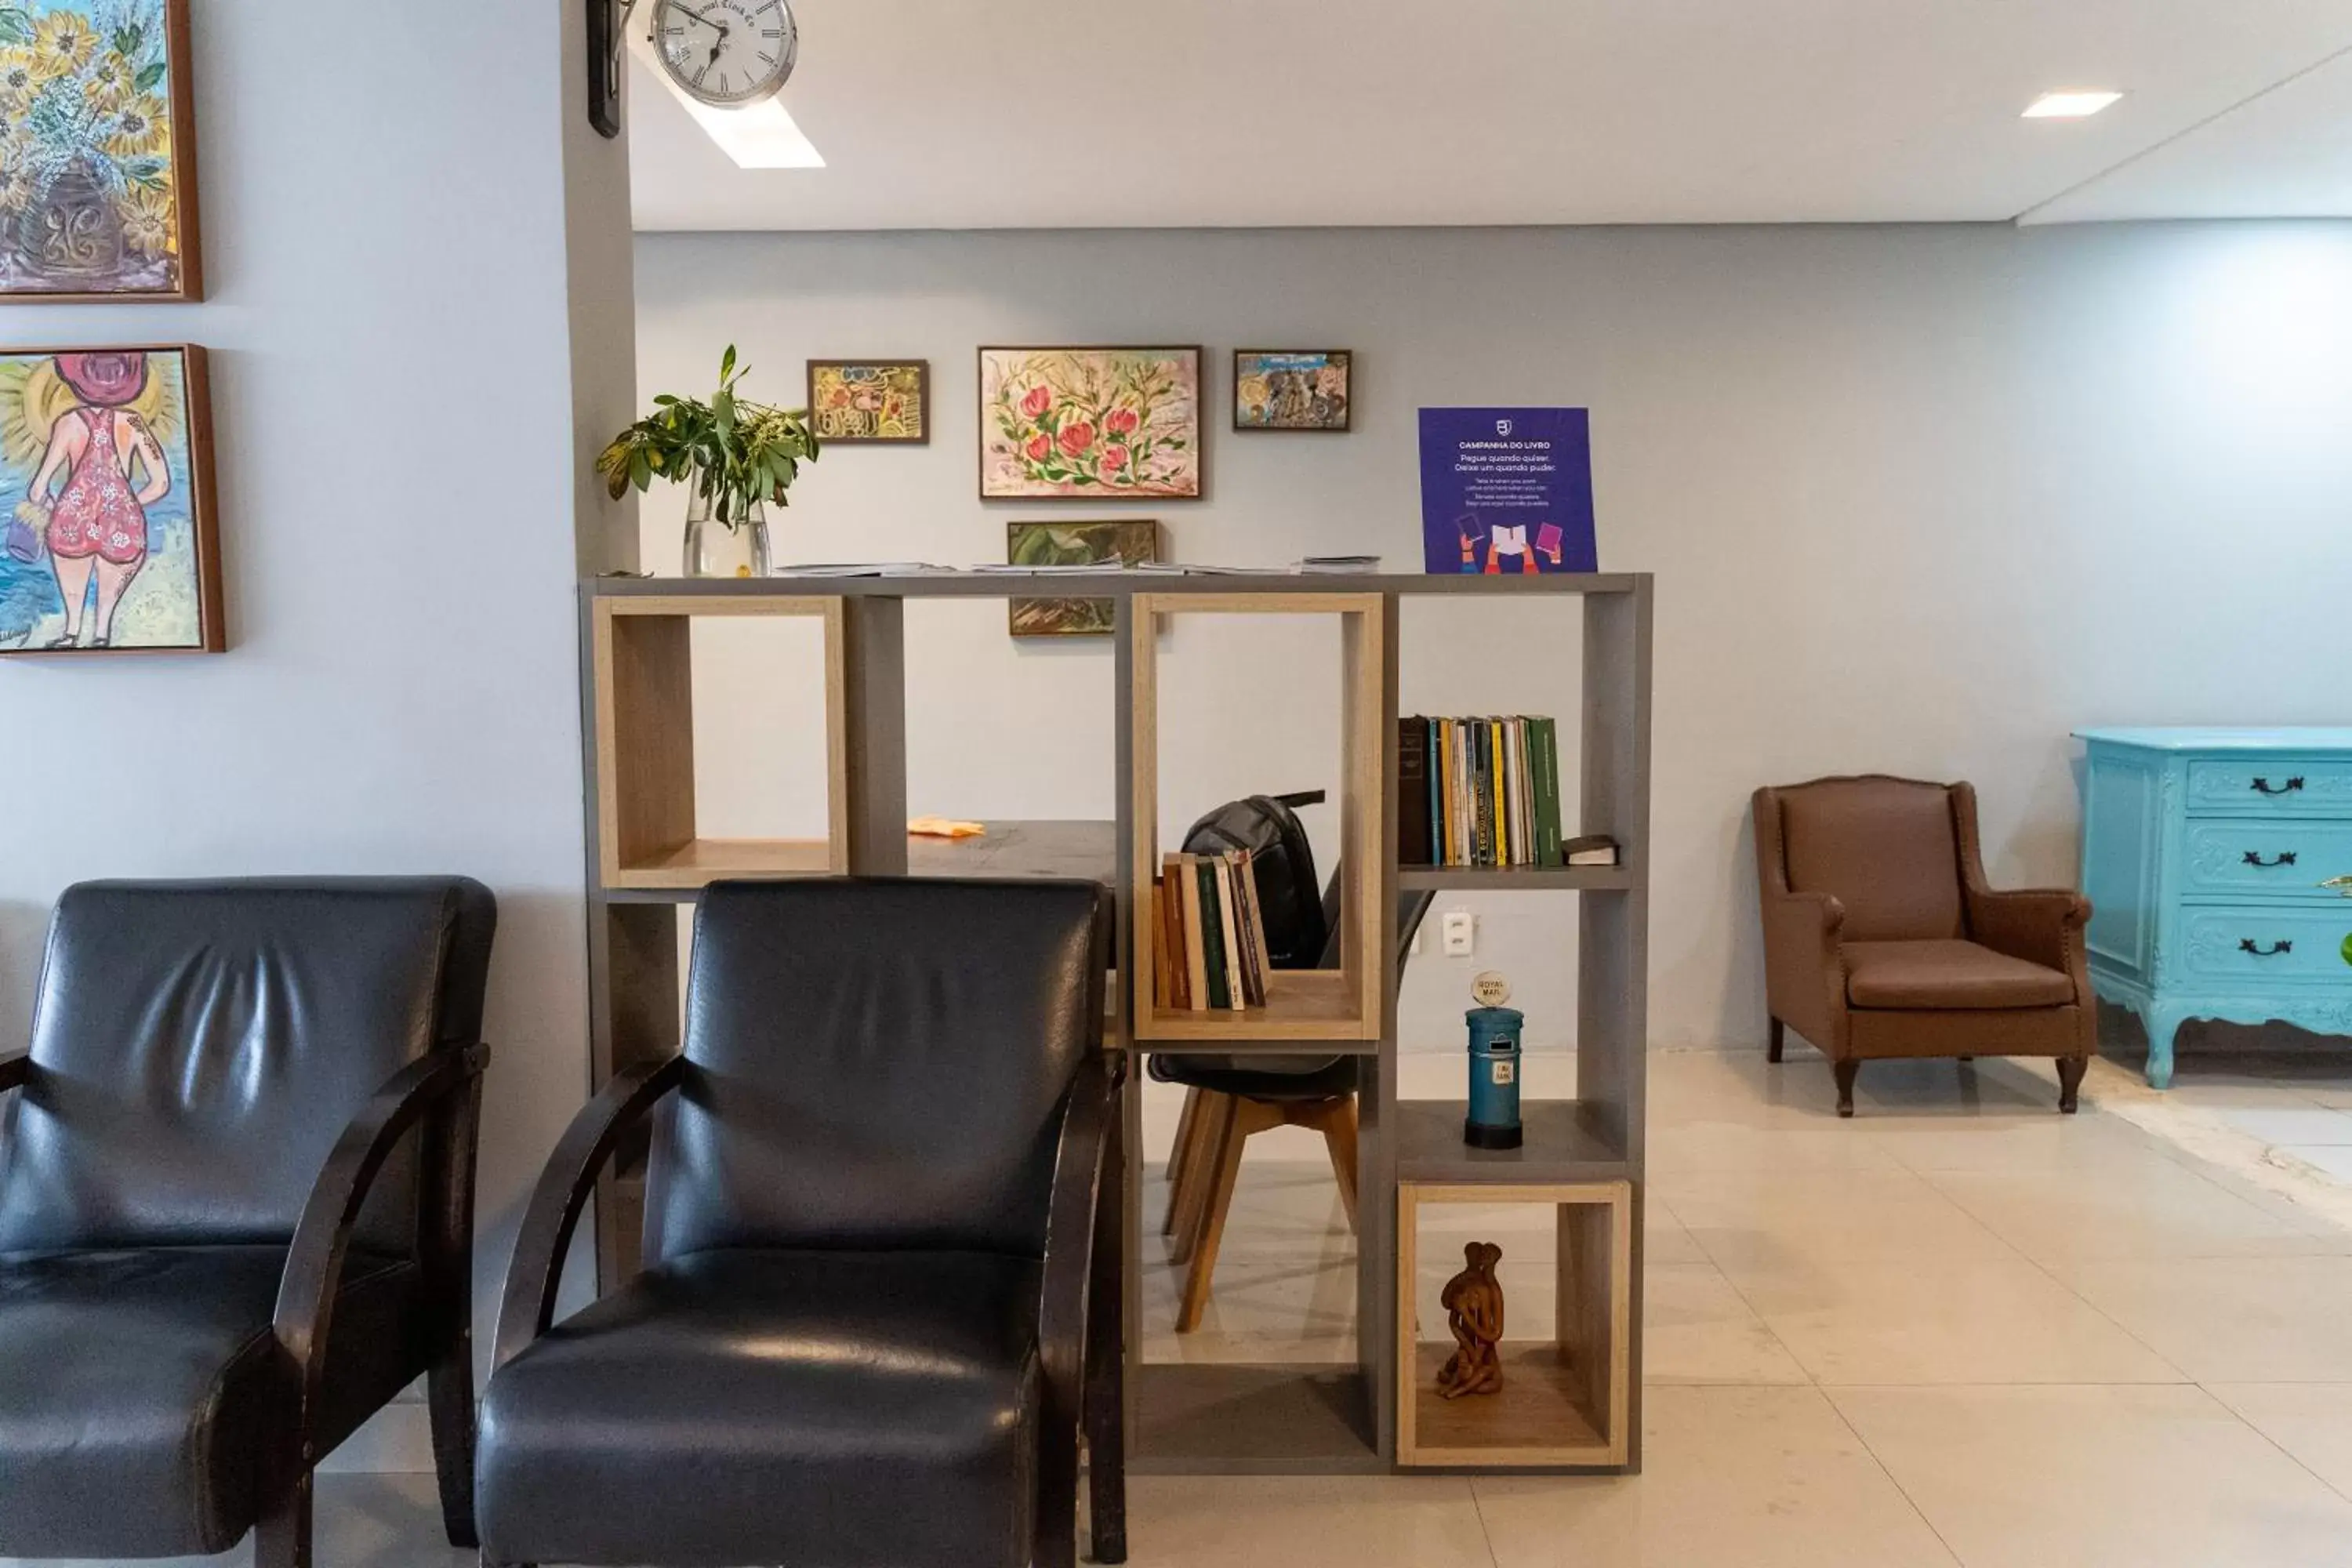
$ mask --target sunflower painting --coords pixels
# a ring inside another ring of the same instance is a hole
[[[0,0],[0,300],[200,300],[201,294],[194,200],[192,116],[185,68],[188,0]]]
[[[1202,493],[1199,348],[983,348],[980,349],[981,498],[1058,499],[1198,499]]]
[[[213,526],[205,361],[199,347],[172,347],[0,353],[0,654],[77,654],[120,650],[218,651],[224,647],[219,605],[219,563]]]

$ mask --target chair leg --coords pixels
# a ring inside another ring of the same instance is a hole
[[[1197,1330],[1207,1303],[1223,1231],[1233,1199],[1244,1145],[1250,1134],[1281,1124],[1279,1110],[1235,1097],[1221,1143],[1197,1238],[1194,1242],[1176,1325],[1179,1334]]]
[[[2058,1058],[2056,1063],[2060,1085],[2060,1109],[2063,1114],[2074,1114],[2078,1108],[2078,1092],[2087,1070],[2088,1059],[2086,1056]]]
[[[1777,1017],[1771,1017],[1769,1022],[1767,1049],[1768,1062],[1778,1063],[1783,1060],[1785,1026],[1782,1021]]]
[[[253,1568],[312,1568],[313,1478],[307,1457],[299,1461],[303,1468],[289,1487],[285,1496],[258,1520],[254,1535]]]
[[[1034,1532],[1033,1568],[1076,1568],[1076,1501],[1078,1447],[1076,1424],[1049,1418],[1043,1423]]]
[[[1177,1214],[1170,1258],[1179,1267],[1188,1264],[1196,1250],[1206,1218],[1224,1145],[1241,1111],[1241,1102],[1236,1097],[1205,1090],[1192,1153],[1186,1163],[1186,1176]]]
[[[474,1489],[477,1425],[470,1331],[457,1335],[456,1342],[428,1373],[429,1415],[438,1487],[446,1538],[454,1548],[478,1548]]]
[[[1164,1237],[1174,1235],[1183,1185],[1192,1164],[1192,1145],[1202,1116],[1202,1089],[1189,1086],[1168,1166],[1168,1199],[1160,1233]]]
[[[1858,1058],[1849,1058],[1835,1061],[1832,1065],[1837,1089],[1837,1114],[1842,1118],[1851,1118],[1853,1114],[1853,1090],[1860,1063]]]
[[[1127,1557],[1124,1384],[1126,1304],[1122,1261],[1125,1166],[1118,1129],[1113,1128],[1108,1152],[1110,1172],[1097,1202],[1090,1288],[1083,1405],[1087,1456],[1092,1558],[1108,1565],[1124,1563]]]
[[[1334,1100],[1314,1109],[1309,1123],[1323,1134],[1351,1232],[1358,1228],[1358,1121],[1355,1099],[1351,1096]]]

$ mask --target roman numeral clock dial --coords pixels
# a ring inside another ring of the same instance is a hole
[[[695,100],[718,108],[742,108],[772,97],[790,77],[797,54],[797,26],[786,0],[658,0],[654,18],[655,51],[672,79]]]

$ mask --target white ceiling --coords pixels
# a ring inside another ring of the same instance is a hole
[[[803,36],[785,105],[828,163],[823,170],[742,171],[719,152],[637,60],[632,67],[632,164],[638,229],[703,229],[2067,220],[2207,216],[2352,216],[2352,0],[794,0]],[[2124,101],[2088,121],[2021,121],[2018,111],[2044,89],[2124,88]]]

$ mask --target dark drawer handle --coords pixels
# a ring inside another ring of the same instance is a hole
[[[2263,868],[2293,866],[2297,863],[2297,853],[2293,851],[2282,852],[2273,858],[2265,860],[2258,850],[2249,850],[2244,853],[2243,861],[2247,865]]]
[[[2291,940],[2280,940],[2267,948],[2259,945],[2253,938],[2244,938],[2240,942],[2240,950],[2261,958],[2285,954],[2292,952],[2293,944]]]
[[[2255,777],[2252,782],[2251,787],[2256,792],[2268,795],[2277,795],[2299,791],[2305,788],[2305,778],[2299,775],[2288,778],[2283,786],[2273,786],[2266,777]]]

